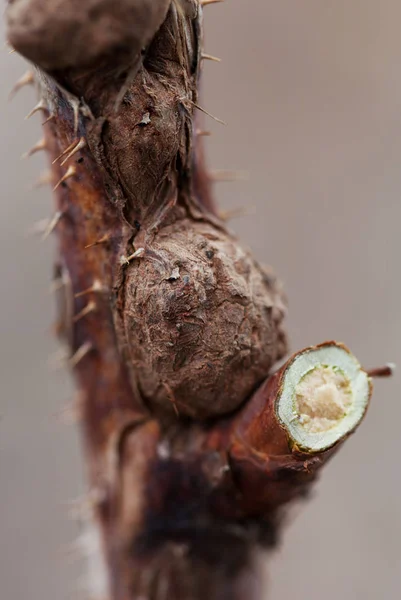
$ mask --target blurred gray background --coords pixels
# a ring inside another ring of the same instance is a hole
[[[233,220],[232,226],[263,262],[272,263],[284,282],[290,301],[289,325],[293,349],[335,338],[348,344],[365,366],[376,366],[391,360],[401,365],[401,32],[401,6],[398,0],[230,0],[206,9],[206,52],[223,57],[223,64],[205,64],[202,104],[212,113],[228,121],[227,128],[208,121],[214,136],[207,141],[209,162],[213,168],[248,170],[249,181],[217,185],[217,197],[223,209],[250,207],[253,214]],[[21,162],[19,156],[41,137],[39,116],[27,122],[23,119],[35,102],[33,91],[25,89],[8,105],[7,92],[25,69],[24,61],[4,48],[0,56],[1,78],[1,213],[0,256],[2,285],[0,323],[1,368],[0,427],[0,577],[3,600],[63,600],[87,597],[79,588],[80,561],[75,562],[71,544],[78,532],[77,525],[67,517],[72,503],[83,491],[79,441],[75,428],[62,423],[61,412],[72,396],[73,388],[67,374],[48,371],[47,358],[57,347],[50,333],[53,312],[52,299],[48,291],[55,242],[42,243],[27,234],[33,222],[51,214],[51,191],[28,189],[45,165],[43,155]],[[355,600],[395,599],[401,596],[400,378],[398,374],[390,381],[378,381],[368,418],[335,460],[328,466],[311,502],[297,509],[278,552],[270,561],[270,599]]]

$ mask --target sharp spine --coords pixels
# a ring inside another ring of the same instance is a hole
[[[225,0],[200,0],[200,4],[202,7],[213,4],[222,2]]]
[[[197,136],[202,137],[211,136],[213,132],[206,130],[197,129],[195,133],[196,133]]]
[[[227,123],[223,120],[216,117],[210,113],[205,109],[199,105],[193,102],[192,101],[193,106],[211,118],[217,122],[223,125],[227,125]]]
[[[209,60],[215,62],[221,62],[222,59],[218,57],[206,53],[202,53],[201,56],[202,59],[205,60]]]
[[[100,293],[104,291],[106,291],[105,290],[100,280],[94,280],[92,286],[82,291],[75,294],[74,296],[75,298],[79,298],[88,295],[92,293]]]
[[[120,260],[120,264],[124,265],[128,265],[131,261],[142,257],[145,253],[145,249],[143,248],[138,248],[134,253],[129,256],[124,256],[126,255],[121,256]]]
[[[86,342],[76,351],[74,355],[69,358],[69,364],[70,368],[74,368],[92,351],[94,347],[92,343],[88,341],[89,342]]]
[[[107,497],[107,490],[100,487],[93,487],[86,496],[79,498],[71,503],[71,507],[69,511],[69,515],[72,519],[80,521],[82,520],[86,521],[89,516],[93,514],[94,509],[104,502]],[[85,399],[82,399],[81,404],[83,406]]]
[[[385,377],[389,377],[393,376],[396,369],[396,365],[393,363],[387,363],[385,366],[368,370],[367,373],[369,377],[376,378]]]
[[[25,159],[40,151],[44,150],[48,147],[47,146],[45,138],[43,138],[37,142],[28,152],[24,153],[21,157],[21,159]]]
[[[80,101],[76,98],[71,97],[73,98],[70,98],[70,103],[73,111],[73,115],[74,119],[73,118],[74,126],[74,135],[77,135],[78,131],[79,123],[79,119]]]
[[[43,126],[52,121],[55,120],[56,116],[53,114],[51,114],[42,124]]]
[[[28,114],[25,118],[27,120],[33,116],[35,114],[40,111],[46,111],[49,109],[48,108],[46,104],[42,98],[38,103]]]
[[[95,242],[89,244],[84,247],[84,249],[88,249],[104,243],[107,243],[110,239],[111,236],[110,233],[106,233],[104,236]]]
[[[248,207],[240,207],[225,211],[220,211],[219,213],[219,217],[225,222],[235,218],[241,217],[248,216],[255,212],[254,207],[250,207],[246,206]]]
[[[96,311],[97,307],[96,303],[94,301],[90,301],[79,313],[74,316],[73,321],[75,323],[76,323],[90,314]]]
[[[64,281],[62,277],[59,278],[54,280],[51,284],[49,288],[49,293],[52,294],[56,293],[65,286],[65,285]]]
[[[52,164],[55,164],[67,154],[71,152],[76,146],[79,142],[79,140],[75,139],[68,147],[64,149],[62,153],[55,158],[52,162]]]
[[[46,228],[42,236],[43,241],[47,239],[55,229],[63,215],[62,211],[57,211],[53,217],[49,220]]]
[[[32,185],[33,189],[41,187],[45,185],[50,185],[53,181],[53,175],[51,171],[47,170],[42,173],[39,177],[37,181]]]
[[[42,219],[35,222],[30,228],[28,233],[32,235],[40,234],[44,235],[43,234],[46,230],[49,224],[49,220],[48,218],[46,219]]]
[[[61,367],[65,365],[69,358],[68,350],[64,346],[48,357],[48,365],[51,370],[57,370],[61,368]]]
[[[65,405],[62,409],[59,414],[61,421],[66,424],[75,424],[82,420],[83,402],[81,402],[81,394],[77,393],[72,400]]]
[[[87,145],[86,139],[83,137],[81,137],[76,146],[71,150],[60,164],[61,164],[62,167],[66,162]]]
[[[9,96],[9,100],[11,100],[20,89],[27,85],[32,85],[35,81],[33,72],[28,70],[15,84],[10,92]]]
[[[60,186],[63,183],[75,175],[77,171],[76,170],[75,166],[71,165],[63,176],[57,183],[53,189],[53,191],[56,191]]]

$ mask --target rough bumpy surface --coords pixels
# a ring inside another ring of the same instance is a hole
[[[164,19],[170,4],[170,0],[68,0],[10,0],[7,14],[10,42],[17,47],[20,52],[44,68],[54,70],[90,65],[112,53],[125,53],[131,57],[137,55],[153,36]]]
[[[164,228],[147,248],[145,256],[128,268],[123,292],[122,317],[134,377],[146,402],[152,406],[171,411],[174,403],[179,413],[200,418],[211,417],[235,410],[266,376],[273,364],[283,356],[287,348],[282,323],[285,311],[280,288],[272,277],[263,272],[248,253],[229,235],[207,223],[189,223],[184,220]]]

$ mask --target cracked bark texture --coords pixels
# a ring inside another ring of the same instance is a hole
[[[202,3],[197,0],[88,0],[8,0],[7,12],[9,42],[32,63],[46,121],[44,129],[56,192],[58,256],[55,270],[60,291],[58,332],[68,347],[79,392],[82,429],[88,472],[93,526],[99,528],[108,584],[103,597],[115,600],[203,600],[255,600],[262,596],[254,558],[258,547],[274,547],[288,501],[306,496],[317,472],[336,449],[310,456],[293,449],[273,413],[277,376],[269,379],[275,365],[288,352],[284,327],[285,297],[273,273],[261,268],[226,227],[213,204],[210,178],[203,162],[202,137],[197,134],[198,83],[202,57]],[[250,426],[264,414],[269,424],[265,436]]]

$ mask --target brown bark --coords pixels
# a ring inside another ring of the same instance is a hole
[[[287,344],[282,322],[285,314],[283,293],[273,274],[265,272],[217,218],[200,141],[194,126],[201,58],[202,8],[198,0],[173,1],[125,0],[117,3],[105,0],[51,2],[15,0],[8,5],[9,40],[19,52],[37,64],[37,83],[44,105],[46,142],[53,169],[59,247],[56,273],[61,283],[59,333],[70,349],[72,366],[80,393],[83,432],[96,524],[101,530],[112,600],[257,599],[260,593],[253,557],[258,546],[273,547],[287,502],[305,496],[318,471],[336,448],[312,456],[292,447],[275,413],[275,395],[282,370],[267,380],[276,362],[286,354]]]

